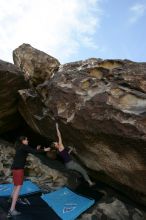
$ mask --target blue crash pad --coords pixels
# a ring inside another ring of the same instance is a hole
[[[36,193],[41,191],[39,187],[30,181],[24,181],[23,185],[20,192],[20,196],[31,194]],[[6,197],[11,195],[13,190],[14,185],[10,183],[8,184],[0,184],[0,197]]]
[[[85,197],[79,195],[73,192],[66,187],[63,187],[56,191],[46,194],[42,195],[41,198],[54,210],[61,219],[66,220],[72,220],[76,219],[79,215],[87,209],[94,204],[95,200],[93,199],[89,199]]]

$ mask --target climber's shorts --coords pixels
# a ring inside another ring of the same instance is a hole
[[[22,185],[23,184],[24,174],[24,169],[14,169],[12,170],[13,176],[13,181],[15,186]]]

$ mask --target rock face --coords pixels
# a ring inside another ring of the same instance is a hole
[[[19,109],[21,113],[31,128],[46,137],[55,137],[55,118],[59,121],[60,128],[63,136],[64,144],[74,144],[78,153],[77,157],[89,168],[92,169],[92,174],[98,178],[119,189],[139,202],[146,205],[146,128],[146,63],[137,63],[126,60],[112,60],[90,59],[88,60],[65,64],[60,66],[58,72],[49,81],[37,86],[36,91],[32,90],[20,90],[21,99]]]
[[[13,51],[13,58],[15,65],[19,67],[25,72],[26,78],[28,78],[31,80],[32,84],[36,86],[36,85],[41,83],[50,78],[52,75],[58,68],[60,64],[58,60],[50,56],[45,53],[34,48],[31,45],[27,44],[23,44]]]
[[[14,65],[10,63],[0,60],[0,133],[2,133],[15,128],[19,125],[20,121],[20,115],[19,115],[17,110],[18,96],[18,91],[19,89],[23,89],[28,87],[25,81],[23,72],[17,67]]]

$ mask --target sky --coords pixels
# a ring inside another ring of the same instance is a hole
[[[12,54],[13,50],[15,49],[23,43],[27,43],[38,49],[43,51],[56,58],[62,63],[66,63],[74,61],[83,60],[92,57],[106,59],[129,59],[138,62],[146,62],[146,0],[23,0],[0,0],[0,59],[13,63]]]

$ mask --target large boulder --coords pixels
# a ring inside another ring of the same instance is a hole
[[[50,80],[36,87],[37,91],[31,90],[20,90],[21,100],[19,104],[19,110],[31,128],[43,136],[55,138],[55,120],[59,121],[60,127],[65,145],[70,144],[74,144],[78,153],[77,156],[86,166],[92,170],[92,174],[98,178],[119,189],[139,202],[146,205],[146,146],[146,131],[145,127],[146,123],[146,63],[137,63],[126,60],[112,60],[88,59],[88,60],[65,64],[60,66],[58,72]]]
[[[27,88],[28,86],[24,78],[24,74],[23,73],[19,68],[12,64],[4,61],[0,60],[0,133],[6,132],[6,131],[14,129],[18,126],[21,121],[21,119],[20,115],[17,110],[18,96],[18,90],[20,89]]]
[[[51,77],[58,68],[60,64],[58,60],[51,56],[50,56],[47,54],[32,47],[31,45],[27,44],[23,44],[13,51],[13,58],[15,65],[21,68],[25,73],[26,78],[30,79],[31,83],[35,86],[43,82]]]

